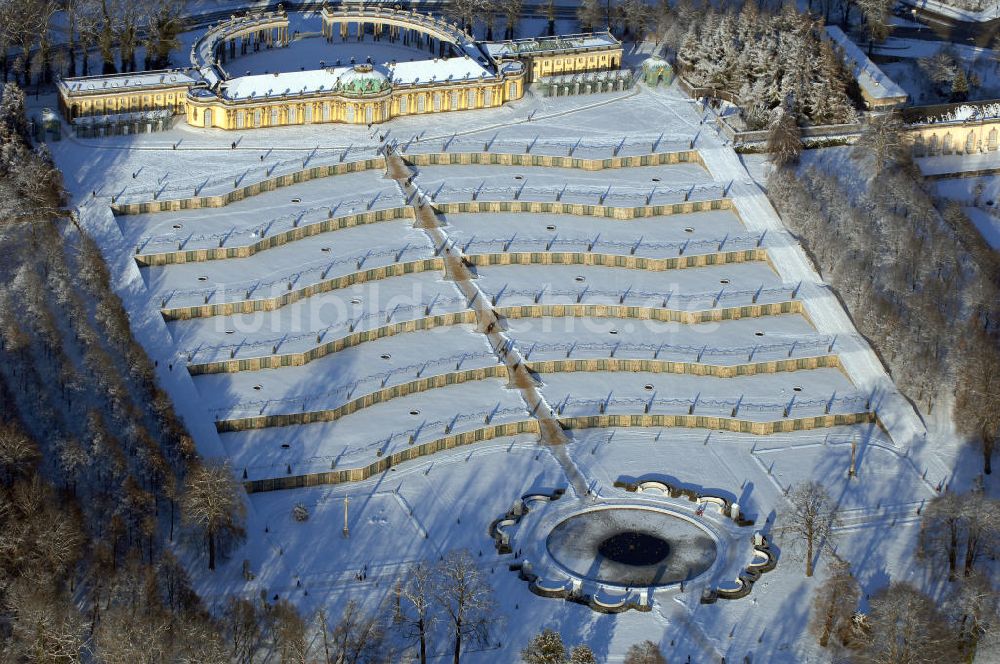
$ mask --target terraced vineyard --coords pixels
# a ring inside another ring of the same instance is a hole
[[[799,570],[769,545],[771,524],[790,484],[821,477],[860,529],[881,522],[877,506],[901,515],[931,496],[944,471],[908,451],[918,430],[911,410],[733,153],[702,122],[701,109],[673,91],[643,89],[586,106],[577,100],[545,99],[465,120],[442,135],[431,118],[413,118],[373,132],[338,127],[336,138],[310,128],[247,137],[233,150],[227,134],[188,129],[190,149],[173,150],[153,138],[117,153],[103,174],[80,174],[73,185],[87,194],[80,213],[113,264],[137,334],[160,364],[160,373],[203,454],[226,457],[246,488],[250,507],[247,541],[214,576],[197,576],[197,585],[210,599],[231,592],[287,596],[306,611],[356,598],[373,603],[385,598],[406,564],[464,546],[475,553],[496,589],[509,634],[470,661],[510,661],[538,626],[550,618],[603,629],[604,655],[619,655],[641,636],[670,642],[670,661],[738,655],[731,639],[754,644],[758,661],[796,661],[795,636],[759,643],[758,632],[782,610],[782,601],[714,601],[731,597],[783,597],[797,588]],[[716,557],[689,578],[638,589],[550,561],[545,536],[565,515],[595,505],[658,510],[710,534]],[[848,538],[844,550],[902,547],[912,523],[898,531]],[[341,536],[343,498],[349,497],[350,538]],[[850,457],[860,450],[860,481],[847,478]],[[550,598],[582,595],[596,611]],[[309,509],[304,524],[289,516],[296,503]],[[609,622],[598,613],[637,609]],[[192,198],[184,199],[178,179],[189,181]],[[255,578],[248,580],[238,572],[245,559]],[[506,568],[521,547],[517,574]],[[654,481],[638,493],[621,488]],[[694,500],[671,491],[686,486]]]

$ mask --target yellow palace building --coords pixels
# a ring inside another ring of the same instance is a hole
[[[235,130],[321,123],[373,124],[407,115],[499,107],[524,95],[525,85],[542,76],[617,69],[621,66],[622,44],[607,32],[498,42],[479,42],[457,26],[436,17],[411,10],[349,3],[322,7],[320,35],[329,42],[370,40],[402,45],[428,56],[423,60],[377,62],[370,56],[366,62],[322,67],[318,69],[235,76],[228,71],[241,56],[290,46],[289,18],[279,5],[278,10],[235,17],[208,29],[192,47],[190,69],[69,78],[59,81],[60,105],[64,117],[74,124],[111,124],[128,119],[184,115],[189,126]],[[378,45],[372,45],[373,56],[378,54]]]

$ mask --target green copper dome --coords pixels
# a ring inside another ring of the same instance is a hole
[[[369,64],[357,64],[352,69],[341,74],[338,80],[340,93],[355,96],[365,96],[378,94],[390,89],[391,85],[388,78]]]

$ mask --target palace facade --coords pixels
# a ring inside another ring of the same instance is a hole
[[[59,81],[60,107],[66,120],[129,117],[151,110],[182,115],[191,126],[232,130],[323,123],[373,124],[408,115],[498,107],[523,96],[526,84],[544,75],[619,69],[621,64],[622,44],[608,33],[600,33],[498,42],[479,42],[456,25],[417,11],[349,3],[321,9],[321,36],[328,41],[384,41],[427,52],[427,59],[402,62],[353,61],[311,70],[232,76],[228,68],[243,55],[290,45],[288,14],[281,9],[232,18],[207,30],[192,48],[190,69],[70,78]]]

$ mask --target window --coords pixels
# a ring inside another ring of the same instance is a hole
[[[212,126],[212,109],[207,109],[204,114],[204,126],[207,128]]]
[[[245,112],[241,110],[236,113],[236,128],[240,129],[244,128],[245,124]]]
[[[470,89],[467,94],[467,108],[476,108],[476,104],[477,94],[475,89]]]
[[[355,109],[353,105],[348,105],[346,109],[346,121],[350,123],[354,123]]]
[[[403,96],[399,98],[399,113],[404,114],[408,113],[408,96]]]
[[[418,113],[422,113],[425,112],[426,100],[425,95],[419,94],[417,100]]]
[[[323,104],[322,117],[324,122],[330,121],[331,112],[330,103],[325,101]]]
[[[517,86],[516,82],[511,81],[508,85],[508,99],[515,99],[517,91]]]
[[[436,112],[441,110],[441,106],[442,102],[441,94],[436,92],[433,97],[433,110]]]
[[[459,91],[452,91],[450,95],[450,110],[457,110],[459,107]]]
[[[262,115],[261,110],[258,109],[254,111],[254,127],[260,127],[262,120]]]
[[[488,107],[493,106],[493,92],[492,88],[488,88],[485,92],[485,96],[484,105]]]
[[[374,111],[374,107],[370,104],[366,105],[365,113],[366,123],[371,124],[373,121]]]
[[[304,122],[311,123],[313,119],[313,104],[306,104],[304,112]]]
[[[275,126],[279,124],[280,114],[280,110],[276,107],[272,107],[270,114],[270,125]]]
[[[290,105],[287,110],[287,118],[288,124],[297,124],[297,109],[294,105]]]

